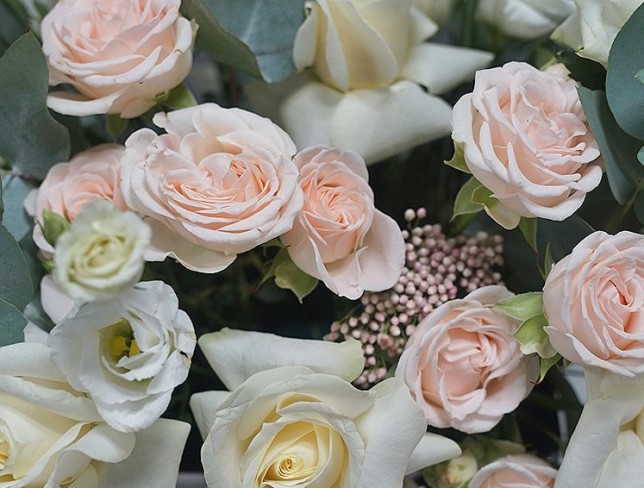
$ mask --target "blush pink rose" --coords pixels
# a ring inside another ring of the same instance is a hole
[[[467,167],[474,177],[493,193],[493,197],[514,216],[501,224],[509,228],[516,226],[520,217],[536,217],[560,221],[572,215],[583,203],[586,193],[597,187],[601,180],[603,171],[597,144],[587,122],[577,93],[575,81],[562,74],[561,70],[541,71],[526,63],[511,62],[501,67],[477,71],[473,92],[462,97],[454,107],[452,136],[456,144],[462,146]]]
[[[395,285],[402,271],[405,260],[405,247],[401,232],[395,221],[375,208],[373,193],[368,183],[368,174],[365,161],[356,153],[349,151],[344,152],[324,146],[314,146],[299,153],[294,160],[300,171],[300,183],[304,196],[304,206],[294,223],[292,230],[280,237],[287,247],[290,257],[296,265],[310,275],[323,281],[328,288],[339,295],[354,299],[360,297],[364,291],[382,291]]]
[[[485,286],[471,293],[463,299],[456,299],[443,304],[421,321],[411,336],[399,361],[395,375],[407,384],[415,401],[423,409],[428,425],[440,428],[451,427],[467,433],[487,432],[497,424],[505,414],[513,411],[532,389],[533,383],[538,377],[538,358],[523,356],[518,343],[513,336],[520,322],[492,306],[515,295],[502,286]]]
[[[613,236],[598,230],[582,240],[570,254],[555,264],[548,275],[543,291],[544,310],[549,324],[545,329],[554,348],[569,361],[605,369],[624,376],[633,376],[644,372],[644,235],[623,231]]]
[[[558,471],[538,457],[526,454],[520,455],[508,455],[489,464],[480,469],[470,482],[467,488],[553,488]]]
[[[158,135],[150,129],[141,129],[130,136],[126,142],[126,150],[121,162],[121,191],[129,207],[140,214],[153,230],[152,243],[145,256],[147,261],[160,261],[171,255],[187,268],[200,272],[211,273],[220,271],[232,263],[237,255],[281,235],[291,229],[294,219],[302,207],[302,193],[298,183],[298,171],[291,159],[296,151],[294,144],[287,134],[269,120],[240,109],[226,109],[214,104],[205,104],[168,113],[157,113],[153,120],[156,125],[166,130],[166,134]]]
[[[83,152],[79,153],[68,162],[56,164],[50,170],[39,188],[31,193],[25,201],[25,206],[29,215],[35,218],[40,225],[34,225],[33,236],[34,241],[39,248],[46,253],[53,254],[54,248],[45,240],[41,226],[43,222],[42,217],[44,210],[49,210],[58,214],[71,221],[77,217],[87,204],[97,198],[112,202],[115,207],[122,210],[127,209],[119,191],[119,160],[125,150],[124,146],[113,144],[103,144]]]
[[[103,113],[118,114],[123,118],[131,118],[140,115],[156,104],[156,99],[181,83],[190,71],[192,63],[192,43],[196,27],[179,14],[180,0],[60,0],[42,21],[43,51],[49,64],[51,85],[66,83],[75,87],[80,94],[71,94],[67,92],[54,92],[48,96],[47,105],[57,112],[78,116]]]

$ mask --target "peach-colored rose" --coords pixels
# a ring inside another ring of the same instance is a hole
[[[558,471],[538,457],[526,454],[520,455],[508,455],[489,464],[480,469],[470,482],[468,488],[552,488]]]
[[[324,146],[314,146],[299,153],[295,158],[295,163],[300,170],[300,185],[304,194],[304,207],[295,222],[292,229],[281,237],[294,263],[308,274],[322,280],[328,288],[339,295],[354,299],[362,295],[364,290],[379,291],[392,287],[396,282],[404,266],[405,254],[404,242],[399,228],[395,221],[375,208],[373,193],[368,183],[368,174],[364,160],[356,153],[349,151],[344,152]]]
[[[624,376],[633,376],[644,372],[644,235],[623,231],[613,236],[598,230],[582,240],[570,254],[555,264],[549,274],[543,289],[544,310],[549,324],[545,329],[554,348],[568,360],[588,366],[596,366]]]
[[[209,273],[220,271],[232,263],[237,255],[281,235],[291,229],[294,219],[302,207],[302,193],[298,185],[298,171],[291,159],[297,150],[288,135],[269,120],[240,109],[226,109],[214,104],[205,104],[168,113],[157,113],[153,120],[156,125],[166,130],[166,134],[158,135],[150,129],[141,129],[130,136],[126,142],[126,150],[121,162],[121,191],[129,207],[140,214],[153,230],[151,247],[145,255],[147,261],[160,261],[171,255],[189,269]]]
[[[467,433],[486,432],[496,425],[506,413],[512,412],[530,392],[538,374],[538,361],[536,357],[524,357],[519,348],[519,344],[512,336],[520,323],[492,306],[514,295],[502,286],[485,286],[471,293],[464,298],[450,301],[442,305],[421,321],[411,336],[399,361],[395,374],[407,384],[416,402],[423,409],[428,425],[441,428],[451,427]]]
[[[31,193],[26,200],[25,205],[27,212],[43,225],[42,215],[45,210],[50,210],[70,220],[74,220],[88,203],[97,198],[112,201],[115,207],[123,210],[127,208],[121,197],[119,187],[119,159],[124,151],[124,147],[116,144],[103,144],[86,151],[79,153],[68,162],[56,164],[50,170],[39,188]],[[44,238],[41,225],[34,225],[33,238],[38,247],[46,253],[52,254],[55,250]]]
[[[452,136],[456,144],[462,146],[467,167],[476,179],[487,188],[512,217],[498,222],[506,228],[516,227],[520,217],[537,217],[560,221],[572,215],[583,203],[586,193],[594,189],[601,182],[602,170],[599,149],[587,123],[576,89],[575,80],[561,76],[561,70],[540,71],[526,63],[510,62],[503,66],[477,72],[473,92],[462,97],[454,107]]]
[[[192,63],[192,42],[196,27],[179,14],[180,0],[60,0],[42,21],[43,51],[49,64],[51,85],[66,83],[73,85],[80,93],[54,92],[48,96],[48,106],[58,112],[77,116],[103,113],[118,114],[123,118],[137,117],[156,104],[155,99],[178,85],[189,73]]]

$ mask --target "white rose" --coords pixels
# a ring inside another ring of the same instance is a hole
[[[588,390],[588,399],[565,453],[554,488],[632,488],[644,479],[644,375],[627,378],[599,368],[587,367],[585,373]]]
[[[75,389],[89,394],[101,415],[110,426],[122,432],[135,431],[151,425],[167,408],[174,388],[186,380],[195,344],[195,333],[188,315],[178,308],[178,300],[171,287],[159,281],[140,283],[134,288],[108,302],[88,302],[74,309],[51,331],[49,339],[53,359]]]
[[[515,37],[525,39],[533,39],[551,32],[556,26],[574,12],[574,0],[485,0],[478,2],[476,14],[478,18],[498,27],[504,32]]]
[[[311,72],[296,76],[279,85],[257,85],[250,87],[249,94],[257,109],[274,120],[280,121],[300,149],[318,144],[357,152],[369,163],[379,161],[411,147],[448,135],[450,130],[451,107],[439,95],[470,79],[476,70],[485,67],[493,59],[490,53],[441,44],[422,42],[437,32],[437,25],[408,0],[320,0],[306,2],[308,17],[298,31],[294,45],[294,62],[299,71],[311,66]]]
[[[553,32],[552,39],[573,48],[579,56],[596,61],[607,68],[610,49],[617,34],[637,8],[643,4],[642,0],[574,0],[576,9],[572,15]]]
[[[181,452],[189,430],[189,425],[181,422],[164,420],[137,434],[118,432],[102,422],[93,402],[84,395],[73,390],[51,359],[48,346],[38,343],[20,343],[0,348],[0,488],[53,488],[61,486],[92,488],[119,486],[131,488],[171,488],[175,486]]]
[[[211,365],[231,392],[206,392],[193,395],[191,404],[199,429],[206,438],[202,451],[202,460],[208,485],[230,488],[280,486],[354,488],[402,486],[404,474],[458,455],[461,451],[453,441],[434,434],[426,434],[422,413],[414,404],[404,386],[395,379],[386,380],[368,392],[355,389],[349,382],[360,374],[364,362],[358,342],[338,344],[308,340],[286,339],[268,334],[226,330],[200,337],[200,345]]]
[[[85,301],[109,298],[135,285],[142,275],[144,267],[143,254],[150,242],[151,229],[141,219],[131,212],[122,212],[114,208],[112,204],[103,200],[97,200],[87,206],[73,222],[69,230],[60,235],[56,244],[53,277],[65,291],[75,298]]]

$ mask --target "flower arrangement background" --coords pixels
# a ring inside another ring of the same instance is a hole
[[[644,224],[644,8],[640,0],[270,0],[0,0],[0,161],[2,175],[0,253],[0,486],[174,487],[179,470],[202,472],[209,487],[280,486],[461,488],[466,486],[627,487],[643,476]],[[572,388],[565,371],[574,362],[586,371],[587,396]]]

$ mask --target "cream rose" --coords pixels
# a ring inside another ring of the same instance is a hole
[[[32,191],[25,200],[25,208],[29,215],[35,218],[37,223],[34,227],[33,238],[37,246],[45,253],[51,255],[54,251],[53,247],[45,240],[42,229],[43,223],[43,211],[48,210],[54,212],[71,221],[75,219],[86,205],[97,198],[112,202],[115,208],[125,211],[126,207],[121,197],[119,186],[119,160],[125,150],[124,146],[113,144],[102,144],[77,154],[70,161],[56,164],[48,171],[47,175],[38,189]]]
[[[486,432],[496,425],[506,413],[513,411],[532,389],[533,383],[538,377],[538,361],[536,357],[524,357],[518,343],[513,336],[520,323],[493,306],[497,303],[514,295],[502,286],[487,286],[474,291],[464,298],[450,301],[442,305],[421,321],[408,341],[395,372],[396,377],[407,383],[416,402],[423,409],[428,425],[443,428],[451,427],[469,433]]]
[[[527,487],[536,488],[553,488],[557,474],[557,470],[551,467],[548,463],[533,455],[522,454],[520,455],[511,455],[498,459],[480,469],[469,483],[468,488],[523,488]],[[575,486],[588,486],[580,484]]]
[[[642,0],[574,0],[576,9],[573,14],[553,32],[551,37],[555,40],[573,48],[579,56],[599,62],[606,68],[608,64],[608,56],[616,35],[639,6],[643,4]]]
[[[144,268],[143,254],[150,242],[150,227],[133,213],[116,210],[110,203],[103,200],[97,200],[85,207],[67,231],[63,232],[57,240],[54,261],[53,278],[69,295],[80,301],[103,300],[108,299],[134,286],[142,276]]]
[[[76,308],[51,330],[49,339],[53,360],[76,390],[88,393],[103,419],[113,428],[122,432],[136,431],[148,427],[164,413],[169,403],[173,389],[186,380],[195,346],[195,333],[188,315],[178,308],[178,300],[171,287],[159,281],[139,283],[136,287],[108,302],[85,303]]]
[[[627,378],[599,368],[588,367],[584,369],[588,392],[588,399],[565,452],[555,485],[556,488],[575,488],[579,487],[600,488],[631,488],[638,485],[640,480],[644,479],[644,375]]]
[[[51,359],[49,350],[45,344],[30,342],[0,347],[0,488],[35,488],[63,486],[93,488],[112,486],[174,488],[182,450],[189,431],[189,424],[168,420],[160,420],[148,429],[136,434],[117,432],[102,421],[92,401],[82,394],[73,390]]]
[[[479,71],[476,75],[473,92],[462,97],[454,107],[452,136],[456,145],[462,146],[467,167],[476,179],[492,192],[492,196],[508,212],[505,218],[496,217],[497,221],[507,229],[517,226],[520,217],[537,217],[559,221],[571,216],[582,204],[587,193],[597,187],[602,177],[599,149],[586,120],[573,79],[560,77],[559,71],[549,72],[540,71],[526,63],[510,62],[502,67]]]
[[[54,92],[48,96],[47,103],[52,110],[69,115],[118,114],[123,118],[136,117],[155,105],[157,98],[178,85],[189,73],[192,63],[192,43],[196,27],[179,14],[180,0],[60,0],[42,21],[43,51],[49,64],[51,85],[70,84],[80,93]]]
[[[613,236],[598,230],[580,241],[570,254],[555,264],[547,277],[543,292],[544,310],[549,323],[545,329],[552,345],[562,356],[573,362],[606,369],[621,375],[628,376],[644,373],[644,236],[626,231],[621,232]]]
[[[574,0],[486,0],[478,2],[476,14],[479,19],[499,27],[504,32],[515,37],[525,39],[533,39],[551,32],[565,19],[574,12]]]
[[[338,294],[353,299],[360,297],[364,290],[377,291],[388,289],[396,283],[404,265],[405,257],[404,242],[399,228],[395,221],[375,208],[373,193],[368,184],[368,174],[364,160],[357,153],[340,151],[324,146],[315,146],[299,153],[294,160],[300,171],[300,183],[304,196],[304,206],[294,223],[293,229],[281,236],[291,258],[296,265],[310,275],[322,280],[329,289]]]
[[[152,245],[146,254],[146,260],[159,261],[170,255],[190,269],[210,273],[220,271],[233,262],[236,256],[276,237],[291,229],[295,217],[302,207],[302,193],[298,185],[298,171],[291,159],[297,150],[287,134],[269,120],[239,109],[225,109],[214,104],[206,104],[155,116],[153,121],[168,132],[160,136],[148,129],[137,130],[126,142],[126,152],[122,159],[122,194],[129,207],[139,213],[153,228]]]
[[[360,374],[364,362],[358,342],[338,344],[317,341],[279,338],[269,334],[226,330],[201,336],[200,345],[210,363],[231,392],[206,392],[193,395],[191,404],[198,426],[206,439],[201,454],[208,486],[245,487],[288,486],[338,488],[400,487],[405,473],[458,455],[461,451],[453,441],[433,434],[426,434],[422,414],[413,403],[404,385],[394,379],[386,380],[368,392],[355,389],[349,382]]]
[[[278,85],[251,85],[249,93],[256,108],[281,124],[294,139],[300,149],[319,144],[357,152],[369,163],[377,162],[414,146],[448,135],[450,128],[451,107],[439,95],[470,79],[476,70],[487,66],[493,57],[490,53],[441,44],[422,42],[437,32],[438,26],[409,0],[320,0],[305,2],[308,15],[298,32],[294,44],[294,63],[300,72],[310,66],[309,71]]]

